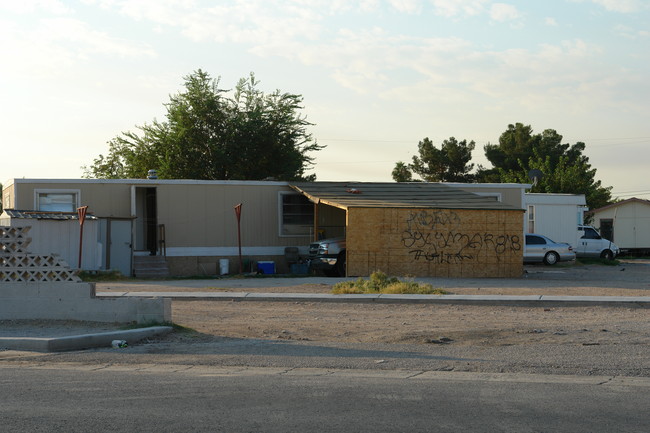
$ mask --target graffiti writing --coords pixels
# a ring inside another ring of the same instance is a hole
[[[412,213],[407,220],[407,228],[402,234],[401,241],[403,246],[407,248],[415,261],[423,260],[436,263],[461,263],[467,260],[476,260],[481,252],[499,255],[521,250],[521,241],[519,235],[503,234],[497,234],[486,232],[465,233],[459,230],[460,218],[453,212],[443,211],[431,212],[423,211],[418,213]]]
[[[409,230],[434,230],[443,228],[450,229],[457,228],[461,221],[459,216],[454,211],[421,211],[419,212],[411,212],[406,222]]]
[[[508,252],[521,250],[520,237],[516,235],[481,233],[467,234],[450,232],[445,234],[440,232],[423,234],[414,232],[409,235],[405,232],[403,236],[403,246],[414,249],[408,250],[415,260],[424,260],[439,263],[460,263],[466,260],[475,260],[483,250],[500,256]],[[411,241],[417,238],[417,242]]]

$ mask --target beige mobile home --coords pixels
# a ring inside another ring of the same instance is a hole
[[[589,212],[593,217],[593,223],[603,237],[616,243],[621,250],[625,250],[633,252],[646,252],[650,251],[650,201],[637,198],[630,198]]]
[[[137,274],[134,263],[147,256],[164,258],[172,275],[218,274],[222,270],[223,260],[228,260],[229,272],[239,272],[239,252],[238,225],[234,207],[241,203],[241,250],[246,272],[255,261],[273,261],[278,272],[286,271],[285,248],[294,246],[306,252],[307,245],[313,237],[313,207],[308,200],[290,188],[286,182],[169,180],[147,179],[15,179],[4,185],[3,204],[6,209],[70,212],[81,206],[88,206],[88,210],[99,220],[101,234],[97,241],[103,245],[100,259],[101,269],[117,269],[127,275]]]

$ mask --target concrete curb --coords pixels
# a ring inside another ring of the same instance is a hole
[[[110,347],[113,340],[124,340],[131,344],[146,338],[171,332],[173,328],[169,326],[157,326],[153,327],[88,334],[70,336],[54,338],[18,337],[0,337],[0,348],[12,350],[20,350],[42,352],[56,352],[101,347]]]
[[[650,297],[590,296],[563,296],[529,295],[510,296],[498,295],[414,295],[368,294],[351,294],[345,295],[323,294],[287,293],[216,292],[99,292],[96,297],[109,298],[154,296],[180,301],[258,301],[281,302],[328,302],[351,303],[417,303],[440,304],[483,305],[509,306],[554,307],[601,306],[608,307],[650,307]]]

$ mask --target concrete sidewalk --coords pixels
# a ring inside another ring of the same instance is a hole
[[[322,302],[355,303],[413,303],[475,305],[521,306],[530,307],[563,307],[586,306],[621,307],[650,307],[650,297],[590,296],[513,295],[427,295],[369,294],[350,294],[344,295],[326,294],[241,292],[174,292],[170,291],[154,292],[135,292],[98,292],[96,297],[110,299],[128,297],[158,297],[169,298],[176,301],[259,301],[282,302]]]
[[[128,344],[132,344],[147,338],[167,334],[174,329],[170,326],[156,326],[152,327],[124,330],[119,330],[96,333],[89,333],[57,337],[30,337],[20,336],[0,337],[0,349],[5,349],[23,351],[50,352],[66,351],[102,347],[110,347],[113,340],[124,340]]]

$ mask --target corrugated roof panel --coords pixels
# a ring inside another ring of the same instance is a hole
[[[400,207],[456,209],[524,210],[499,202],[493,197],[488,197],[476,194],[440,183],[427,183],[423,182],[409,183],[339,182],[299,182],[290,184],[291,187],[309,197],[312,201],[321,202],[346,209],[352,207],[382,207],[393,208]]]

